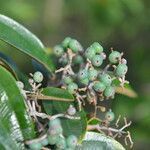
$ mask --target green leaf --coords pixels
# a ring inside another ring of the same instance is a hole
[[[42,91],[43,97],[40,97],[46,100],[47,98],[47,100],[62,101],[66,101],[66,102],[70,101],[74,101],[74,99],[73,95],[70,94],[67,90],[59,88],[51,87],[46,87],[45,89],[44,87]]]
[[[34,127],[32,121],[27,112],[25,104],[24,99],[17,85],[16,86],[16,82],[12,75],[6,69],[1,66],[0,67],[0,111],[0,127],[4,130],[4,134],[7,138],[8,134],[10,138],[12,138],[16,145],[22,146],[23,145],[22,143],[24,140],[31,139],[35,137]],[[0,136],[0,144],[3,144],[4,140],[4,138]]]
[[[13,75],[15,79],[18,79],[17,75],[13,69],[9,64],[9,63],[2,58],[0,58],[0,65],[4,67],[6,69]]]
[[[87,132],[84,139],[83,140],[82,145],[79,146],[75,149],[78,150],[94,150],[92,149],[97,150],[125,150],[125,148],[118,142],[112,138],[107,136],[106,135],[94,132]]]
[[[133,89],[128,83],[125,83],[124,87],[121,87],[120,85],[120,81],[117,79],[116,78],[113,82],[114,87],[115,85],[116,93],[124,95],[132,98],[136,98],[138,95],[137,94]]]
[[[73,134],[77,136],[78,138],[82,139],[86,131],[87,124],[86,115],[84,111],[80,111],[82,112],[77,112],[76,116],[78,116],[82,119],[76,120],[72,120],[64,118],[61,118],[62,124],[64,131],[64,135],[67,136],[71,134]],[[66,102],[64,101],[49,101],[43,100],[42,102],[45,110],[47,114],[52,115],[54,115],[60,113],[66,113],[67,109],[69,108],[70,104],[74,105],[75,104],[71,101],[70,100]],[[51,88],[50,87],[43,89],[44,96],[45,95],[56,96],[58,97],[58,96],[64,99],[68,99],[68,97],[72,98],[72,95],[65,90],[56,88]]]
[[[37,37],[24,27],[15,21],[3,15],[0,15],[0,39],[11,45],[15,47],[22,52],[30,56],[38,61],[46,67],[49,71],[53,71],[54,69],[54,68],[53,64],[51,60],[46,53],[46,51],[43,45],[39,39]]]
[[[92,118],[88,120],[88,125],[94,125],[101,124],[102,120],[101,120],[98,118],[92,117],[94,118]]]

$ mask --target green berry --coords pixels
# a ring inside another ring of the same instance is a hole
[[[47,137],[41,140],[42,147],[43,146],[44,146],[48,145],[49,141],[48,143],[48,138]]]
[[[103,92],[105,90],[106,86],[104,85],[105,84],[99,81],[97,81],[95,82],[93,87],[95,91],[99,92]]]
[[[41,150],[42,146],[42,144],[38,142],[39,143],[35,142],[31,144],[30,143],[29,148],[32,150]]]
[[[82,64],[83,62],[83,57],[80,55],[75,55],[77,56],[73,57],[73,64]]]
[[[59,139],[59,135],[52,135],[54,136],[48,135],[48,142],[51,146],[52,145],[56,144]]]
[[[80,82],[81,83],[84,85],[88,85],[89,83],[89,79],[87,78],[83,78],[85,79],[81,79]]]
[[[56,147],[60,149],[65,149],[66,147],[66,142],[65,138],[61,137],[59,137],[59,139],[56,144]]]
[[[24,87],[24,83],[20,81],[16,81],[17,86],[21,89],[25,88]]]
[[[98,42],[94,42],[92,45],[92,46],[95,50],[95,52],[99,54],[103,52],[103,48]]]
[[[105,118],[105,119],[109,121],[110,122],[114,120],[115,119],[115,115],[111,110],[107,112],[106,111]]]
[[[49,128],[48,133],[51,135],[59,135],[63,133],[63,128],[59,125],[55,125],[57,126],[51,127]]]
[[[127,74],[128,68],[126,64],[119,64],[116,69],[116,71],[115,71],[117,76],[120,77],[121,77],[125,76],[126,72]]]
[[[101,79],[99,80],[105,84],[105,86],[110,86],[112,82],[112,80],[110,76],[111,75],[104,73],[106,74],[101,74],[99,78]]]
[[[54,48],[54,53],[57,57],[61,57],[64,53],[64,50],[62,46],[58,45],[57,44]]]
[[[81,45],[77,40],[73,39],[71,39],[69,43],[69,48],[75,53],[79,51],[83,51],[83,49]]]
[[[74,106],[70,105],[68,109],[67,108],[67,113],[72,116],[76,114],[76,110]]]
[[[121,53],[117,51],[112,51],[109,56],[109,61],[113,64],[114,64],[118,63],[121,58]]]
[[[113,97],[115,93],[115,88],[111,86],[110,86],[106,87],[106,88],[104,92],[104,95],[107,97]]]
[[[71,40],[71,38],[70,37],[66,37],[62,42],[62,46],[65,48],[67,48],[68,47]]]
[[[48,125],[50,126],[48,127],[54,127],[59,125],[60,126],[61,126],[61,122],[60,119],[56,118],[57,119],[50,120]]]
[[[96,69],[92,68],[91,67],[88,71],[88,79],[91,81],[95,80],[97,77],[98,73]]]
[[[103,62],[103,59],[101,55],[95,55],[92,59],[92,64],[97,67],[101,66]]]
[[[65,76],[63,79],[63,80],[65,84],[69,84],[73,82],[72,78],[69,76]]]
[[[96,52],[95,54],[95,50],[91,45],[90,47],[86,49],[85,53],[85,57],[91,60],[93,60],[91,59],[95,56]]]
[[[75,93],[78,88],[78,85],[75,83],[70,83],[67,88],[70,93],[73,94]]]
[[[80,70],[78,74],[78,77],[80,80],[88,78],[88,71],[85,69],[81,70]]]
[[[43,74],[41,72],[37,71],[33,74],[33,80],[38,83],[42,82],[43,80]]]
[[[71,135],[67,138],[66,143],[67,141],[67,146],[70,148],[75,148],[77,145],[78,140],[76,136],[72,135]]]

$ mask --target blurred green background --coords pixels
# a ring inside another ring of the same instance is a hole
[[[111,46],[112,47],[117,50],[124,52],[127,59],[128,60],[129,70],[127,77],[131,84],[138,94],[138,98],[133,99],[122,96],[118,96],[112,101],[113,109],[117,115],[121,114],[128,117],[128,119],[134,121],[130,129],[135,144],[133,149],[138,150],[150,150],[150,41],[149,43],[150,35],[150,0],[4,0],[0,0],[0,13],[8,16],[16,20],[21,23],[38,36],[47,47],[51,47],[63,40],[66,36],[70,36],[80,41],[85,49],[93,42],[98,41],[105,47],[105,51],[109,51]],[[32,70],[30,58],[26,57],[17,51],[12,53],[12,48],[1,42],[0,43],[0,50],[10,55],[24,72],[28,73]]]

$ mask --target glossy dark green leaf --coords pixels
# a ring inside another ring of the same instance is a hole
[[[17,75],[13,69],[14,68],[10,68],[12,67],[6,62],[8,61],[6,61],[2,58],[0,58],[0,65],[2,66],[6,69],[13,75],[15,79],[18,79]]]
[[[54,69],[53,62],[52,64],[51,58],[50,60],[47,53],[46,55],[46,51],[43,45],[39,39],[33,34],[21,25],[15,21],[3,15],[0,15],[0,39],[15,47],[19,50],[35,59],[45,66],[49,71],[53,71]]]
[[[106,135],[94,132],[87,132],[83,140],[82,145],[79,146],[75,149],[78,150],[125,150],[125,148],[118,142],[112,138],[107,136]]]
[[[30,86],[28,80],[28,76],[27,78],[26,74],[23,73],[17,66],[17,65],[12,58],[8,56],[1,52],[0,53],[0,59],[6,63],[10,68],[12,71],[11,71],[13,75],[14,73],[15,78],[18,80],[22,81],[24,83],[25,87],[25,88],[29,88]]]
[[[74,99],[73,95],[70,94],[67,90],[59,88],[51,87],[45,87],[47,88],[43,88],[42,92],[43,96],[43,99],[51,100],[58,101],[67,101],[65,102],[69,101],[67,102],[74,101]]]
[[[71,134],[73,134],[82,139],[86,131],[87,124],[86,115],[84,111],[80,111],[82,112],[77,112],[76,116],[80,117],[80,119],[78,120],[72,120],[64,118],[61,118],[62,122],[62,124],[64,131],[64,135],[67,136]],[[49,101],[43,100],[43,105],[45,110],[47,114],[53,115],[61,113],[66,113],[67,109],[68,109],[70,104],[74,105],[74,102],[68,101],[69,102],[61,101]],[[43,92],[44,90],[44,94],[48,95],[49,92],[54,95],[55,95],[55,90],[53,91],[52,92],[51,88],[46,88],[46,93],[44,88]],[[62,92],[56,96],[60,95],[62,97],[63,95],[63,98],[67,98],[68,92],[65,90],[64,89],[62,94]],[[62,89],[60,89],[58,90],[62,91]],[[71,94],[71,96],[70,99],[72,96]]]
[[[34,127],[32,121],[27,112],[23,96],[22,96],[14,78],[13,77],[6,69],[1,66],[0,67],[0,110],[0,118],[1,122],[0,123],[7,133],[13,140],[14,141],[20,145],[22,145],[23,140],[31,139],[34,137],[35,137]],[[1,137],[2,141],[0,141],[0,143],[3,142],[3,137],[2,139]]]

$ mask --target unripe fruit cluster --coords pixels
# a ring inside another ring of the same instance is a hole
[[[115,94],[115,86],[113,82],[114,78],[120,81],[124,80],[128,69],[127,64],[126,66],[127,62],[124,58],[122,58],[123,54],[117,51],[111,50],[111,52],[108,57],[109,63],[108,67],[102,68],[103,63],[106,58],[106,54],[104,52],[104,48],[97,42],[95,42],[85,50],[83,48],[80,43],[76,40],[69,37],[68,37],[63,40],[61,44],[54,47],[54,51],[55,55],[59,58],[59,62],[66,62],[61,65],[65,64],[64,69],[66,65],[70,65],[70,66],[74,73],[65,72],[62,73],[63,86],[65,86],[68,91],[73,94],[75,94],[80,91],[78,90],[81,88],[87,87],[87,90],[91,91],[97,94],[99,99],[101,100],[107,98],[113,98]],[[72,56],[69,56],[68,50],[71,50],[73,55],[71,61],[68,59]],[[112,72],[112,69],[109,72],[109,68],[113,68],[114,68]],[[88,98],[88,93],[87,95],[87,100]],[[84,95],[86,94],[85,92]]]
[[[63,135],[63,130],[62,128],[60,119],[56,118],[57,119],[50,120],[48,125],[49,127],[47,134],[47,136],[46,136],[40,141],[32,142],[32,143],[28,145],[31,150],[41,150],[42,148],[42,147],[50,145],[55,145],[56,149],[63,150],[75,150],[75,149],[77,145],[78,140],[76,136],[75,135],[71,135],[66,138]]]

